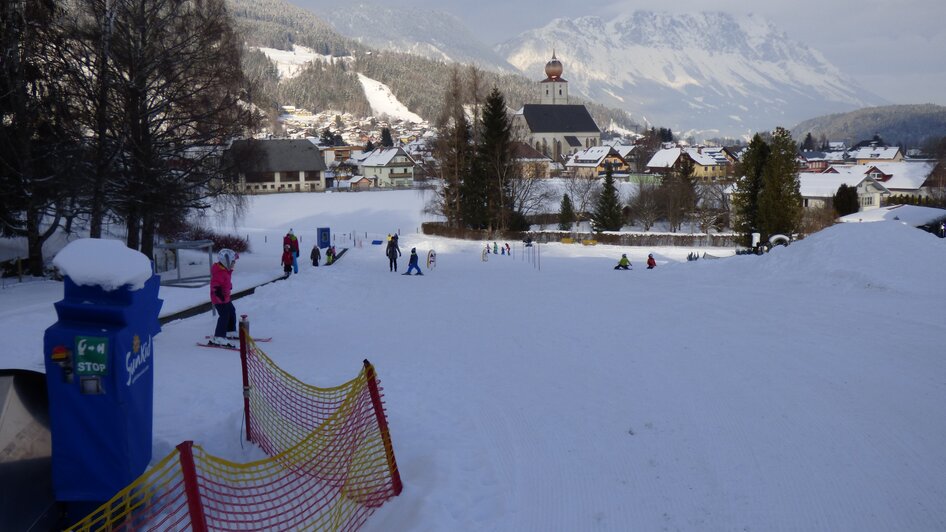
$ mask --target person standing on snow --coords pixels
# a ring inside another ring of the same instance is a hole
[[[293,257],[289,245],[284,245],[284,251],[282,255],[281,261],[284,271],[286,278],[290,275],[293,265]]]
[[[310,254],[310,258],[314,267],[318,267],[321,256],[320,250],[318,244],[314,245]]]
[[[630,269],[631,264],[629,260],[626,255],[627,254],[623,254],[618,264],[613,268],[616,270],[621,269],[626,270]]]
[[[292,263],[293,272],[297,274],[298,272],[298,258],[300,254],[300,241],[297,236],[293,234],[290,229],[291,239],[291,245],[290,249],[292,253],[293,258]]]
[[[397,235],[394,235],[387,245],[386,254],[389,259],[389,271],[393,272],[397,272],[397,258],[402,254],[399,248]]]
[[[656,262],[652,254],[648,255],[647,265],[647,269],[651,269],[655,268],[656,264]]]
[[[412,248],[410,257],[409,262],[409,267],[407,271],[402,275],[410,275],[412,270],[416,270],[416,275],[423,275],[419,267],[418,262],[418,256],[416,250],[416,248]]]
[[[235,263],[239,255],[231,249],[223,249],[218,252],[217,261],[211,268],[210,294],[212,303],[218,315],[214,336],[209,342],[209,344],[230,347],[235,347],[231,340],[238,338],[236,331],[236,311],[231,299],[232,284],[231,278]]]

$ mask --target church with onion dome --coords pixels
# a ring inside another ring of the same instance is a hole
[[[545,65],[546,78],[538,82],[539,92],[538,103],[527,103],[513,116],[513,123],[518,137],[556,162],[563,163],[568,156],[591,147],[601,145],[601,131],[583,104],[569,104],[568,81],[563,77],[564,67],[553,51],[552,57]]]

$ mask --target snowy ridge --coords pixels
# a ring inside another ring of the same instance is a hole
[[[747,128],[771,128],[777,125],[790,125],[822,108],[847,109],[873,104],[881,99],[861,89],[816,51],[791,40],[764,19],[751,15],[737,17],[722,13],[675,15],[638,11],[607,20],[592,16],[575,19],[557,19],[542,28],[530,31],[495,48],[512,64],[531,77],[539,77],[554,45],[556,54],[565,64],[565,78],[572,83],[575,91],[601,103],[615,105],[639,114],[646,113],[670,126],[675,119],[678,128],[715,128],[743,131]],[[739,112],[740,107],[749,109],[751,113]],[[682,104],[686,111],[677,110]]]
[[[354,5],[328,1],[318,9],[319,16],[331,24],[336,31],[369,46],[382,50],[409,53],[447,62],[471,63],[506,72],[514,72],[514,68],[492,49],[481,41],[454,15],[434,9],[397,5],[361,3]]]
[[[263,47],[255,47],[275,64],[281,80],[292,78],[299,74],[305,66],[307,64],[317,60],[329,63],[333,63],[338,60],[348,61],[352,58],[346,57],[339,58],[329,55],[318,54],[313,49],[298,45],[293,45],[293,51],[289,51]]]

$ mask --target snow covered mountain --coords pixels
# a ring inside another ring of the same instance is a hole
[[[392,7],[363,3],[355,5],[335,2],[317,3],[316,14],[331,25],[339,33],[374,48],[409,53],[441,61],[475,64],[479,67],[514,73],[517,69],[508,63],[487,45],[475,37],[460,19],[448,13],[428,9],[405,7]]]
[[[644,122],[672,128],[676,132],[695,130],[733,135],[782,126],[789,127],[808,117],[886,103],[883,99],[858,86],[817,51],[792,40],[765,19],[751,15],[737,17],[726,13],[705,13],[678,15],[640,11],[605,20],[595,16],[557,20],[498,45],[495,50],[528,76],[541,80],[544,65],[554,51],[565,67],[564,76],[570,83],[571,92],[605,105],[623,108]]]

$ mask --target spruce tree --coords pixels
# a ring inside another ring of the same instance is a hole
[[[623,215],[612,173],[612,169],[610,163],[606,167],[606,174],[602,192],[598,199],[594,210],[592,224],[593,229],[597,232],[608,231],[618,231],[623,225]]]
[[[737,167],[737,178],[732,203],[735,214],[734,229],[740,235],[739,239],[742,244],[747,246],[751,244],[751,233],[759,231],[759,194],[762,188],[762,174],[771,149],[760,135],[756,134],[752,139],[740,162]]]
[[[394,146],[394,144],[391,133],[389,128],[386,127],[381,129],[381,146],[389,148]]]
[[[514,205],[511,195],[512,180],[516,175],[517,166],[514,164],[512,148],[512,126],[503,94],[495,87],[487,97],[482,112],[480,135],[477,147],[477,170],[482,173],[483,184],[485,191],[487,218],[487,227],[491,229],[506,230],[509,226]]]
[[[798,175],[797,147],[788,130],[778,127],[773,134],[770,145],[770,153],[762,172],[762,187],[758,197],[759,219],[759,228],[763,241],[775,234],[784,234],[790,236],[800,230],[803,212]]]
[[[571,230],[573,224],[575,220],[575,212],[569,195],[566,193],[563,197],[561,203],[559,215],[559,229],[566,231]]]
[[[374,150],[375,148],[374,144],[370,141],[372,140],[368,140],[365,147],[365,152],[370,152]]]
[[[839,217],[858,212],[860,209],[856,187],[850,187],[846,184],[842,184],[834,196],[833,201],[834,209]]]

